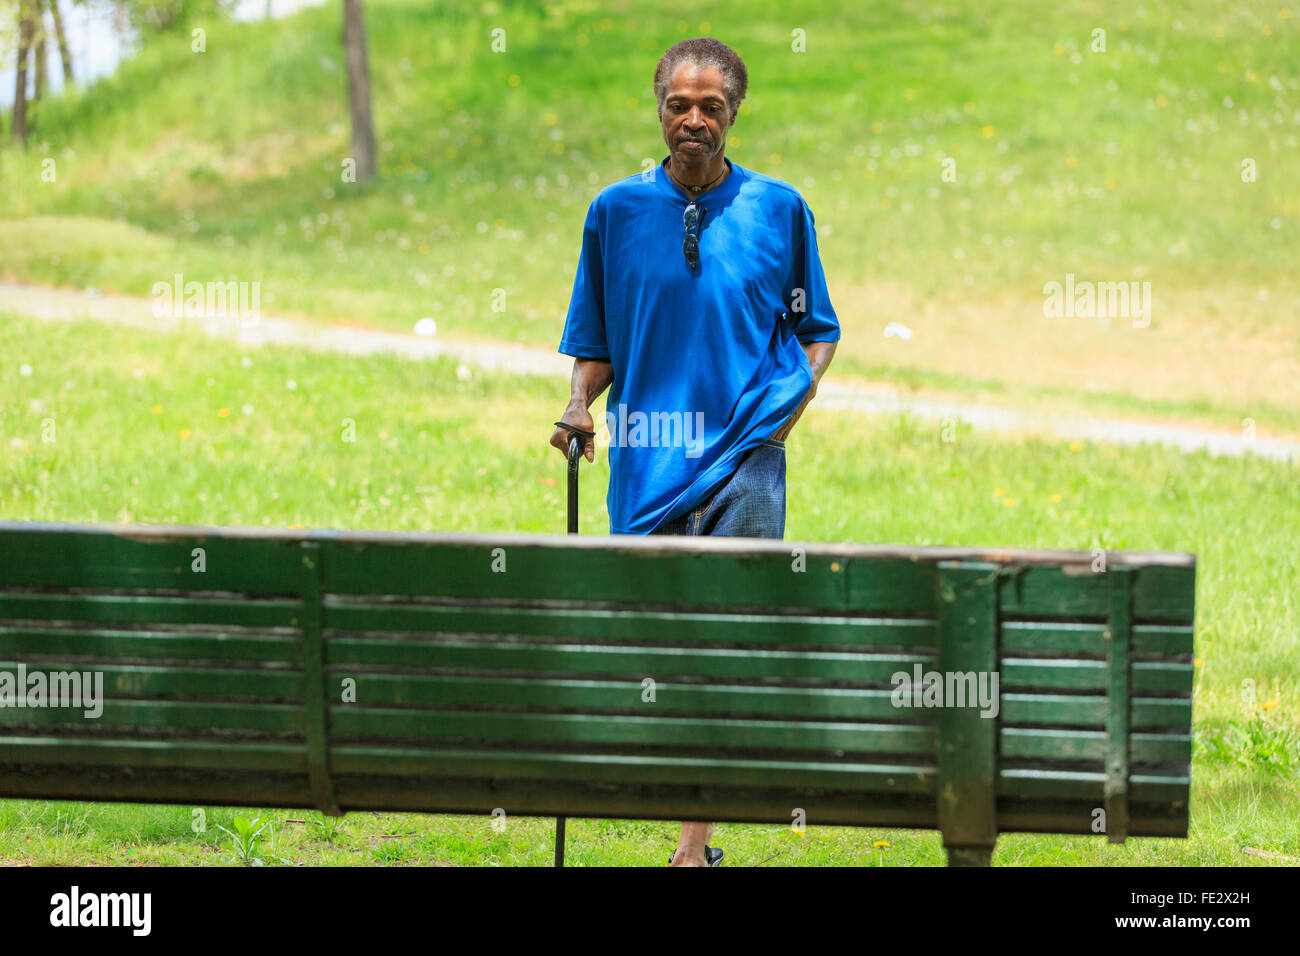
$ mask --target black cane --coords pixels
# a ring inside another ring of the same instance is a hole
[[[555,422],[556,426],[569,430],[569,438],[567,459],[568,463],[568,525],[567,529],[570,534],[578,534],[578,486],[579,464],[586,440],[594,438],[596,433],[565,422]]]
[[[568,479],[567,483],[568,497],[567,529],[570,534],[578,534],[578,487],[579,463],[582,457],[585,441],[595,437],[595,433],[564,422],[555,422],[557,426],[569,430],[569,438],[567,459],[568,471]],[[554,866],[564,867],[565,827],[566,817],[556,816],[556,837]]]

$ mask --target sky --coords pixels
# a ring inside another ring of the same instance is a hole
[[[79,82],[84,84],[112,72],[122,60],[133,55],[138,37],[130,33],[121,33],[115,25],[112,6],[104,2],[96,2],[89,6],[73,5],[65,0],[60,5],[74,70]],[[283,18],[304,7],[320,5],[326,0],[238,0],[235,17],[241,20],[261,19],[266,17],[269,3],[272,18]],[[0,105],[7,109],[12,107],[14,90],[14,50],[7,53],[0,74]],[[51,90],[58,92],[63,86],[62,67],[50,24],[51,38],[47,56]],[[29,74],[29,96],[34,81]]]

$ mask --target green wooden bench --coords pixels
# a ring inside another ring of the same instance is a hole
[[[1090,553],[808,544],[748,539],[418,534],[4,523],[0,525],[0,674],[73,672],[103,675],[104,700],[98,718],[77,707],[0,706],[0,797],[361,810],[693,820],[939,829],[951,864],[987,864],[999,831],[1186,837],[1190,778],[1194,560],[1191,555],[1111,552],[1102,572]],[[900,673],[914,678],[918,673],[999,675],[996,717],[975,706],[900,706]]]

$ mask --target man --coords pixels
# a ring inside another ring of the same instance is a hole
[[[747,69],[733,50],[713,38],[681,41],[668,49],[656,67],[654,83],[663,135],[670,152],[658,167],[603,188],[588,209],[576,279],[559,351],[574,358],[570,401],[550,442],[566,454],[571,426],[592,432],[589,406],[611,384],[606,416],[610,436],[609,533],[783,537],[785,520],[785,439],[812,398],[835,350],[840,334],[818,253],[812,212],[791,185],[745,168],[724,158],[726,140],[747,90]],[[686,822],[671,864],[677,866],[716,865],[722,851],[706,847],[714,824]],[[584,457],[594,462],[594,439],[584,438]]]

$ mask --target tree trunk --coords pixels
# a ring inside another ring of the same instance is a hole
[[[344,43],[347,66],[352,134],[352,149],[357,181],[362,182],[374,178],[376,171],[375,145],[371,113],[371,101],[362,0],[344,0]]]
[[[48,81],[47,51],[48,51],[47,33],[43,0],[36,0],[33,4],[34,9],[35,29],[33,40],[35,51],[34,64],[35,72],[33,101],[38,102],[43,99]]]
[[[73,68],[73,64],[65,33],[58,0],[47,0],[53,21],[63,72],[64,88],[70,87],[75,82]]]
[[[25,144],[27,140],[27,67],[34,30],[30,0],[19,0],[19,39],[11,136],[13,140]]]

